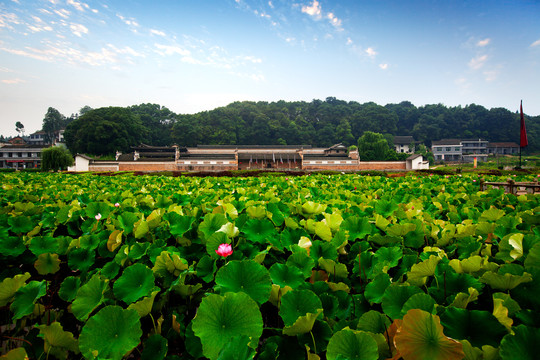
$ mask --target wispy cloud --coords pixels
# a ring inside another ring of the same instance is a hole
[[[89,5],[85,3],[78,2],[73,0],[67,0],[67,4],[72,6],[79,11],[84,12],[86,7],[87,10],[89,7]]]
[[[540,46],[540,39],[537,40],[530,45],[530,47],[535,47]]]
[[[162,31],[154,29],[150,29],[150,33],[151,35],[155,35],[165,37],[166,35],[166,33]]]
[[[315,0],[309,5],[303,5],[301,8],[302,13],[304,13],[310,16],[316,20],[320,20],[324,18],[328,20],[330,24],[336,28],[337,30],[341,31],[343,30],[342,25],[342,20],[337,17],[334,13],[330,12],[325,13],[322,9],[321,4],[316,0]]]
[[[156,51],[159,55],[164,56],[168,56],[177,54],[178,55],[184,56],[188,56],[192,53],[188,50],[187,50],[175,45],[171,46],[172,45],[165,45],[156,43],[154,45],[157,50]]]
[[[488,56],[486,55],[479,55],[470,60],[468,65],[471,69],[476,70],[481,69],[485,64],[488,59]]]
[[[88,34],[88,28],[81,24],[77,24],[73,23],[70,26],[70,28],[73,34],[79,37],[82,37],[83,34]]]
[[[383,64],[379,64],[379,68],[383,70],[387,70],[389,66],[387,63],[381,63]]]
[[[65,19],[68,19],[71,13],[71,12],[65,9],[55,9],[54,12],[55,13],[61,17]]]
[[[5,79],[0,81],[5,84],[12,85],[23,83],[27,82],[26,81],[22,79],[16,78],[14,79]]]
[[[480,47],[484,47],[490,44],[491,40],[490,38],[485,38],[487,39],[479,40],[476,44],[476,46]]]
[[[365,50],[365,53],[371,58],[373,58],[378,54],[373,48],[369,47]]]

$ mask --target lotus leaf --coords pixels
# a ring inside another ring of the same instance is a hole
[[[61,299],[67,302],[72,302],[75,297],[80,286],[81,282],[79,277],[70,276],[65,278],[60,287],[58,294]]]
[[[294,290],[288,292],[282,296],[279,314],[284,322],[285,326],[291,326],[296,322],[299,317],[304,316],[309,313],[314,314],[318,313],[319,309],[323,309],[321,301],[317,295],[312,290]]]
[[[211,294],[202,300],[195,317],[192,322],[194,332],[201,340],[204,355],[211,359],[217,359],[219,354],[234,337],[245,335],[250,338],[249,346],[255,348],[262,333],[263,329],[262,317],[256,302],[250,298],[247,294],[240,292],[238,293],[227,293],[223,296],[215,294]]]
[[[391,324],[389,318],[379,312],[374,310],[371,310],[361,315],[357,325],[357,329],[360,330],[373,333],[383,333],[387,331]]]
[[[141,360],[160,360],[164,359],[167,354],[168,348],[168,344],[167,339],[158,334],[154,334],[145,341],[143,351],[141,355]]]
[[[3,256],[7,256],[16,257],[24,253],[26,247],[23,242],[23,238],[16,236],[3,236],[3,240],[0,243],[0,252]]]
[[[26,351],[24,347],[20,347],[13,349],[8,352],[4,355],[0,356],[0,359],[5,360],[24,360],[29,359],[29,358]]]
[[[326,210],[327,205],[313,202],[312,201],[308,201],[301,206],[300,210],[301,212],[306,218],[321,214],[322,213]]]
[[[79,288],[71,309],[76,318],[82,321],[86,320],[93,310],[101,304],[104,300],[104,294],[108,289],[108,279],[105,279],[98,275],[94,275],[88,282]]]
[[[69,267],[73,270],[78,270],[82,272],[88,271],[90,267],[94,264],[95,260],[95,251],[83,248],[75,248],[69,252],[68,257],[68,263]]]
[[[26,281],[31,278],[30,273],[26,272],[28,273],[16,275],[12,278],[5,278],[0,284],[0,306],[2,307],[7,305],[13,300],[14,296],[18,289],[25,285]]]
[[[389,316],[392,319],[398,319],[402,318],[403,314],[402,310],[403,306],[410,297],[415,294],[421,293],[423,291],[419,288],[414,286],[409,286],[396,284],[392,284],[386,288],[382,298],[382,308],[385,314]]]
[[[426,282],[428,277],[434,275],[436,270],[437,265],[441,259],[433,254],[429,258],[419,263],[413,265],[410,270],[407,274],[407,281],[412,285],[419,286],[423,286]]]
[[[488,271],[482,275],[479,280],[483,283],[488,284],[491,288],[505,291],[510,290],[523,283],[531,282],[533,279],[531,274],[525,272],[523,275],[516,275],[508,273],[501,274],[492,271]]]
[[[151,292],[150,296],[144,298],[136,302],[129,305],[127,309],[132,309],[136,311],[141,318],[148,315],[151,311],[154,303],[154,300],[156,296],[159,292],[158,290]]]
[[[444,335],[443,328],[440,323],[439,317],[418,309],[411,309],[404,315],[402,324],[394,338],[394,344],[400,356],[407,360],[459,360],[463,359],[464,355],[462,348],[462,344]]]
[[[32,238],[29,246],[30,252],[31,250],[34,255],[38,256],[45,253],[55,253],[58,249],[58,243],[56,239],[50,236],[38,236]]]
[[[313,268],[315,264],[314,260],[308,256],[305,252],[295,252],[289,256],[286,262],[286,266],[292,267],[296,267],[301,270],[305,278],[310,277]]]
[[[118,306],[109,305],[105,307],[89,319],[83,327],[79,339],[79,349],[86,359],[121,359],[134,348],[139,344],[142,333],[139,317],[136,311],[132,310],[125,310]]]
[[[124,231],[126,235],[133,233],[134,225],[139,219],[139,218],[135,213],[129,212],[125,211],[127,212],[122,212],[117,218],[118,223],[118,227]]]
[[[222,214],[206,214],[204,219],[199,225],[198,229],[203,235],[203,239],[205,240],[220,229],[224,225],[228,222],[226,216]]]
[[[369,283],[367,284],[365,289],[364,294],[367,300],[373,303],[381,303],[385,290],[389,287],[391,283],[389,275],[385,273],[380,273]]]
[[[270,267],[269,272],[271,279],[273,283],[279,285],[280,287],[289,286],[292,288],[296,288],[306,281],[304,281],[304,277],[301,270],[295,267],[289,267],[284,264],[276,263]]]
[[[351,216],[342,221],[341,228],[348,231],[349,235],[349,240],[353,240],[358,239],[362,240],[366,235],[370,235],[373,229],[373,228],[369,221],[366,217]]]
[[[502,360],[534,360],[538,358],[538,345],[540,341],[540,329],[526,326],[524,325],[520,325],[514,328],[514,334],[507,334],[502,340],[500,344],[500,356]]]
[[[259,220],[257,219],[251,219],[246,222],[242,228],[242,232],[245,234],[248,239],[258,243],[262,243],[271,237],[277,236],[277,232],[274,226],[270,220],[266,219]]]
[[[34,229],[35,225],[31,218],[30,217],[21,215],[22,216],[17,216],[11,217],[8,219],[8,223],[11,227],[11,231],[17,234],[27,233],[33,229]]]
[[[348,329],[344,329],[335,333],[331,338],[328,344],[326,356],[328,360],[338,360],[342,359],[355,360],[377,360],[379,356],[377,342],[369,334],[362,331],[356,331]]]
[[[221,294],[228,292],[243,292],[247,294],[259,304],[266,302],[269,298],[272,286],[270,276],[265,267],[252,260],[243,260],[241,261],[235,260],[229,262],[217,272],[215,280],[216,284],[220,287]]]
[[[154,275],[151,269],[141,263],[137,263],[126,268],[121,276],[115,281],[113,288],[115,296],[129,305],[143,297],[150,295],[154,286]]]
[[[425,311],[429,313],[433,313],[436,307],[436,303],[434,299],[430,295],[423,293],[419,293],[411,296],[404,304],[402,308],[402,313],[405,313],[412,309],[419,309]]]
[[[35,268],[40,275],[53,274],[59,271],[61,262],[59,258],[58,254],[44,253],[46,254],[40,254],[34,265]]]
[[[44,341],[44,349],[45,353],[50,354],[60,359],[64,359],[68,358],[68,352],[79,353],[78,341],[73,336],[71,332],[64,331],[62,325],[58,322],[54,322],[50,325],[40,325],[36,327],[40,330],[39,336],[43,337]]]
[[[27,284],[19,288],[15,294],[13,302],[10,307],[10,309],[13,313],[13,320],[20,319],[25,316],[31,314],[34,310],[35,305],[37,300],[44,296],[46,293],[46,288],[47,286],[45,281],[37,282],[39,281],[32,281]]]

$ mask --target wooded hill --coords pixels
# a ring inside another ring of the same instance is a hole
[[[176,114],[165,107],[155,104],[142,104],[125,108],[109,107],[86,111],[67,126],[65,136],[68,147],[73,153],[112,154],[117,150],[129,151],[130,146],[140,143],[164,146],[174,144],[189,146],[206,144],[309,144],[319,147],[329,146],[340,142],[348,146],[356,144],[359,137],[366,131],[395,135],[411,135],[418,141],[430,146],[432,141],[444,138],[480,138],[495,142],[519,142],[520,114],[503,108],[488,109],[475,103],[464,107],[449,107],[439,104],[417,107],[408,101],[382,106],[372,102],[362,103],[339,100],[333,97],[329,97],[322,101],[235,102],[223,107],[194,114]],[[525,116],[529,143],[528,152],[540,151],[540,116],[531,117]]]

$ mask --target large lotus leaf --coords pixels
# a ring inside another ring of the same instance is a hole
[[[263,327],[262,315],[259,310],[257,303],[244,293],[240,292],[238,293],[227,293],[223,296],[215,294],[211,294],[202,300],[195,317],[192,322],[194,332],[201,340],[204,355],[213,360],[218,358],[220,352],[234,337],[245,335],[251,339],[249,346],[255,348],[258,344],[259,337],[262,335]]]
[[[50,236],[37,236],[32,238],[30,243],[29,248],[32,253],[37,256],[41,254],[48,253],[55,253],[58,249],[58,245],[59,247],[58,241],[54,238]]]
[[[311,290],[293,290],[285,293],[281,299],[281,304],[279,314],[283,320],[286,326],[290,326],[294,324],[299,317],[304,316],[309,313],[318,313],[318,309],[323,309],[322,303],[319,297]]]
[[[532,275],[526,272],[521,275],[516,275],[508,273],[501,274],[492,271],[488,271],[482,275],[479,280],[483,283],[488,284],[491,288],[505,291],[510,290],[523,283],[531,282],[533,280]]]
[[[305,278],[310,277],[312,273],[312,270],[315,264],[314,260],[308,256],[306,252],[295,252],[289,256],[286,262],[286,266],[295,267],[299,268],[302,272]]]
[[[328,273],[332,280],[336,282],[336,278],[340,278],[343,279],[348,277],[348,271],[346,265],[341,263],[336,262],[333,260],[320,258],[318,262],[319,266]]]
[[[145,237],[150,231],[149,221],[142,219],[139,220],[139,221],[134,224],[133,234],[136,240],[137,239],[141,239]]]
[[[283,329],[283,334],[290,336],[295,336],[307,333],[311,331],[317,318],[323,313],[323,309],[318,309],[316,313],[308,313],[303,316],[300,316],[293,324],[289,326],[285,326]]]
[[[335,333],[330,339],[329,343],[328,343],[326,356],[328,360],[377,360],[379,356],[377,343],[371,335],[361,331],[354,331],[349,329],[345,329]]]
[[[4,355],[0,356],[0,360],[25,360],[29,359],[29,358],[26,351],[24,347],[19,347],[9,351]]]
[[[409,233],[410,232],[415,230],[416,229],[416,225],[411,223],[405,223],[401,224],[397,224],[390,226],[386,228],[386,233],[391,236],[398,237],[402,237]]]
[[[382,308],[385,314],[389,316],[392,319],[400,319],[403,315],[402,308],[406,301],[407,301],[412,295],[423,292],[419,287],[393,284],[386,288],[382,298]]]
[[[373,229],[373,227],[370,223],[367,217],[350,216],[341,223],[341,228],[348,231],[349,236],[349,240],[352,241],[358,239],[362,240],[366,235],[370,235]]]
[[[256,354],[255,350],[249,347],[248,345],[250,341],[249,337],[245,335],[240,336],[236,336],[229,341],[223,348],[220,352],[217,360],[246,360],[253,359]]]
[[[23,237],[15,236],[3,236],[0,242],[0,253],[4,256],[9,256],[16,257],[22,254],[26,249],[26,247],[23,241]]]
[[[443,332],[443,328],[440,323],[439,317],[418,309],[411,309],[404,315],[402,325],[398,330],[394,338],[394,344],[401,357],[406,360],[459,360],[463,359],[465,355],[462,349],[462,344],[446,336]]]
[[[88,217],[93,218],[100,213],[103,218],[106,218],[109,214],[111,210],[111,206],[107,203],[103,202],[90,202],[85,209],[85,212]]]
[[[30,273],[26,272],[28,273],[16,275],[12,278],[5,278],[0,284],[0,308],[8,304],[12,301],[14,296],[18,289],[25,285],[25,282],[31,277]]]
[[[143,351],[141,355],[141,360],[160,360],[164,359],[167,354],[168,348],[168,344],[167,340],[159,334],[153,334],[145,341]]]
[[[31,314],[34,310],[35,305],[36,301],[45,295],[46,293],[47,286],[45,281],[37,282],[39,281],[32,281],[27,284],[23,286],[18,289],[14,296],[14,300],[9,309],[14,313],[13,318],[15,320],[19,319],[27,315]]]
[[[36,327],[40,330],[39,336],[44,338],[44,350],[46,354],[50,354],[60,359],[67,359],[69,350],[77,355],[79,352],[78,341],[73,336],[71,332],[64,331],[62,325],[58,322],[54,322],[50,325],[40,325]]]
[[[441,316],[441,322],[445,329],[446,334],[451,337],[458,340],[467,339],[474,347],[481,347],[484,345],[489,345],[497,347],[501,340],[508,332],[504,326],[497,320],[493,314],[487,311],[462,309],[449,306]]]
[[[218,231],[207,238],[206,243],[206,250],[208,254],[209,255],[213,258],[216,259],[221,257],[216,253],[216,252],[221,244],[229,244],[232,242],[231,241],[224,232],[222,232]]]
[[[373,333],[383,333],[387,331],[391,324],[387,316],[384,315],[379,312],[374,310],[371,310],[361,315],[357,325],[357,329],[360,330]]]
[[[523,248],[523,242],[524,234],[518,233],[506,235],[502,240],[499,241],[499,250],[495,257],[498,259],[501,259],[508,262],[511,262],[523,256],[524,249]]]
[[[208,283],[214,280],[214,275],[217,269],[216,261],[209,256],[204,256],[197,262],[196,268],[197,276],[207,283]]]
[[[292,288],[298,288],[301,284],[305,282],[303,274],[301,270],[296,267],[292,267],[282,264],[276,262],[270,267],[269,272],[272,282],[282,287],[289,286]]]
[[[421,286],[425,285],[428,277],[434,275],[437,265],[441,258],[431,254],[429,258],[419,263],[413,265],[410,270],[407,274],[407,281],[412,285],[417,286]]]
[[[367,284],[365,289],[364,294],[367,300],[373,303],[381,303],[383,296],[385,291],[391,283],[389,275],[386,273],[380,273],[369,283]]]
[[[418,309],[426,311],[426,312],[433,313],[435,308],[436,302],[430,295],[423,293],[419,293],[411,296],[405,303],[402,308],[402,313],[405,313],[412,309]]]
[[[374,207],[375,212],[385,217],[385,218],[390,216],[391,215],[399,208],[397,204],[393,201],[380,200],[378,201],[377,201]]]
[[[10,225],[12,233],[13,232],[19,234],[23,233],[27,233],[33,229],[34,229],[35,225],[31,217],[20,215],[8,218],[8,224]]]
[[[129,352],[139,344],[142,333],[141,326],[137,312],[133,310],[125,310],[118,306],[109,305],[105,307],[89,319],[83,327],[79,339],[79,347],[81,352],[85,358],[90,360],[97,359],[122,359]]]
[[[291,228],[286,228],[281,232],[280,236],[280,240],[283,247],[288,248],[292,245],[294,244],[298,244],[298,243],[302,236],[308,236],[307,232],[302,228],[293,229]]]
[[[182,237],[186,232],[190,231],[195,220],[195,218],[190,216],[182,216],[175,212],[170,212],[165,214],[163,218],[169,222],[170,226],[170,231],[173,235]]]
[[[88,271],[90,267],[94,264],[95,260],[95,251],[83,248],[77,248],[70,251],[68,255],[68,263],[69,267],[73,270],[78,270],[82,272]]]
[[[465,293],[461,292],[457,294],[456,295],[451,304],[451,306],[464,309],[467,308],[468,304],[477,300],[480,294],[478,290],[472,287],[468,289],[468,293]]]
[[[101,304],[104,300],[104,294],[108,289],[108,279],[105,279],[98,275],[94,275],[88,282],[79,288],[71,309],[76,318],[82,321],[86,320],[93,310]]]
[[[327,205],[325,204],[316,203],[311,201],[307,202],[301,206],[300,210],[302,214],[306,217],[310,217],[323,213],[326,209]]]
[[[132,233],[134,228],[134,224],[139,220],[139,215],[138,217],[135,213],[129,212],[122,212],[117,218],[118,223],[118,227],[123,230],[126,235]]]
[[[227,217],[223,214],[206,214],[203,220],[200,224],[198,228],[199,232],[201,232],[204,236],[203,235],[204,240],[205,240],[220,229],[222,226],[228,222]]]
[[[502,360],[533,360],[538,359],[538,345],[540,342],[540,329],[526,326],[524,325],[519,325],[513,329],[514,331],[514,335],[508,334],[503,338],[500,344],[500,356]]]
[[[39,255],[38,258],[34,264],[35,268],[40,275],[53,274],[60,270],[60,265],[61,261],[59,259],[59,255],[57,254],[44,253]]]
[[[247,294],[260,305],[269,299],[272,286],[270,275],[265,267],[252,260],[244,260],[240,261],[236,260],[229,262],[217,272],[215,279],[216,284],[220,287],[221,294],[228,292],[243,292]]]
[[[246,212],[249,217],[256,219],[262,219],[266,217],[267,215],[266,208],[263,206],[250,206],[246,208]]]
[[[154,287],[154,283],[155,279],[152,270],[146,266],[140,263],[137,263],[126,268],[114,284],[113,289],[115,296],[129,305],[141,298],[149,295]]]
[[[388,272],[388,270],[398,265],[400,260],[403,256],[403,248],[396,246],[390,247],[383,247],[377,250],[374,255],[374,272],[378,273],[381,272]]]
[[[277,235],[277,231],[271,221],[267,219],[257,220],[259,219],[251,219],[246,222],[242,228],[242,231],[246,236],[249,240],[260,243],[265,243],[268,237],[269,238]]]
[[[330,214],[324,213],[326,214],[323,214],[325,218],[325,223],[329,226],[332,231],[333,232],[337,232],[340,228],[341,222],[342,224],[343,219],[342,215],[339,213],[334,213]]]
[[[59,297],[63,300],[67,302],[72,302],[75,297],[80,286],[81,282],[80,277],[69,276],[64,279],[62,283],[58,292]]]
[[[525,269],[529,269],[533,268],[540,269],[540,243],[536,243],[529,251],[526,258],[524,262]]]
[[[503,210],[498,209],[491,205],[490,209],[484,211],[481,215],[479,219],[479,221],[483,221],[482,220],[494,222],[501,218],[502,217],[506,214]]]
[[[127,309],[132,309],[136,311],[141,318],[148,315],[151,312],[154,302],[156,296],[159,292],[158,290],[151,292],[150,296],[144,298],[136,302],[129,305]]]
[[[167,279],[168,281],[172,281],[180,275],[180,273],[188,269],[189,267],[186,260],[182,259],[179,255],[175,253],[171,253],[167,251],[163,251],[156,258],[154,266],[151,270],[158,276]]]

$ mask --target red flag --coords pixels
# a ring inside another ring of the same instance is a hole
[[[528,146],[528,143],[526,131],[524,116],[522,106],[522,102],[521,100],[520,109],[520,114],[521,118],[520,127],[520,147],[523,147],[521,148]]]

